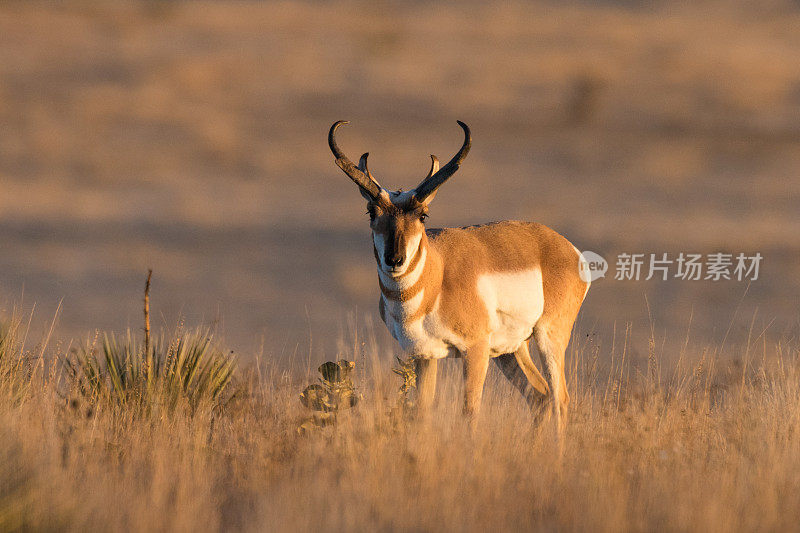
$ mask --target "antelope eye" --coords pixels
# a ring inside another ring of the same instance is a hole
[[[421,214],[419,217],[419,221],[423,224],[428,217],[428,215],[427,214]]]
[[[370,221],[374,221],[376,217],[376,213],[374,209],[370,208],[367,212],[370,218]]]

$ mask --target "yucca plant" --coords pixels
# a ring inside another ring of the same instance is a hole
[[[113,335],[104,334],[100,349],[91,346],[77,349],[67,361],[68,373],[80,394],[94,402],[107,402],[113,405],[138,406],[146,409],[158,405],[167,407],[171,411],[183,401],[193,410],[203,403],[216,407],[221,406],[229,397],[227,391],[234,372],[236,361],[234,355],[221,350],[212,342],[212,338],[206,331],[199,331],[180,335],[168,341],[163,335],[153,341],[149,347],[137,341],[128,330],[125,337],[119,340]]]

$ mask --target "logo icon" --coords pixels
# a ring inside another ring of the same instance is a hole
[[[580,254],[579,276],[582,280],[588,283],[604,277],[608,269],[608,262],[600,255],[591,251],[585,251]]]

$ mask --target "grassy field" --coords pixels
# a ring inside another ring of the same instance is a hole
[[[309,412],[298,399],[305,383],[260,359],[238,369],[229,385],[196,391],[162,373],[152,379],[129,380],[121,388],[105,373],[88,388],[85,373],[68,371],[91,344],[75,350],[24,340],[24,324],[3,336],[0,345],[0,530],[253,531],[517,531],[521,530],[662,531],[793,531],[800,516],[800,446],[800,354],[797,349],[754,343],[741,366],[729,365],[721,353],[680,354],[680,364],[665,367],[654,351],[646,373],[633,373],[626,361],[626,343],[602,349],[589,339],[575,341],[569,355],[572,408],[563,457],[559,460],[549,422],[536,428],[524,403],[497,374],[490,374],[479,429],[473,434],[460,414],[460,371],[457,365],[446,365],[440,398],[429,419],[416,418],[397,391],[402,381],[392,374],[371,340],[352,342],[353,381],[359,401],[352,409],[340,411],[335,424],[297,432]],[[208,361],[227,361],[224,351],[214,351]]]
[[[577,1],[255,1],[76,0],[65,2],[0,2],[0,530],[440,531],[485,530],[796,530],[800,519],[800,216],[800,8],[793,0],[680,2]],[[352,159],[369,150],[371,170],[385,186],[410,188],[427,173],[430,152],[447,161],[461,143],[457,118],[471,125],[474,146],[460,171],[442,188],[431,208],[430,226],[457,226],[504,219],[540,221],[613,262],[609,277],[592,283],[567,354],[571,412],[563,459],[558,459],[549,422],[537,428],[523,402],[492,366],[478,432],[472,434],[461,417],[461,361],[446,361],[437,405],[428,420],[415,418],[390,367],[400,351],[377,318],[378,288],[363,200],[334,164],[324,137],[332,121],[350,119],[338,141]],[[761,277],[754,281],[614,281],[613,260],[621,253],[762,253]],[[299,399],[320,363],[352,359],[358,403],[327,426],[297,431],[312,414]],[[145,349],[141,335],[141,293],[148,267],[153,269],[153,342]]]

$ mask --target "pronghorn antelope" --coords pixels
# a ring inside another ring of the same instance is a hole
[[[533,406],[538,408],[544,399],[551,398],[556,425],[559,434],[565,424],[569,399],[566,387],[564,358],[574,322],[589,286],[578,273],[583,261],[580,253],[569,241],[550,228],[536,223],[508,221],[459,228],[425,229],[429,206],[441,185],[458,170],[472,145],[468,125],[458,121],[466,136],[459,152],[442,168],[433,154],[431,170],[416,188],[405,192],[385,190],[372,176],[367,165],[368,152],[362,155],[358,165],[353,164],[338,147],[335,136],[338,127],[347,121],[338,121],[331,126],[327,140],[339,167],[356,183],[367,202],[381,293],[379,304],[381,318],[402,348],[416,359],[420,409],[428,409],[435,393],[437,360],[447,357],[463,357],[465,386],[464,410],[475,422],[490,358],[495,360],[504,374]],[[531,360],[528,343],[533,336],[543,363],[545,380]]]

